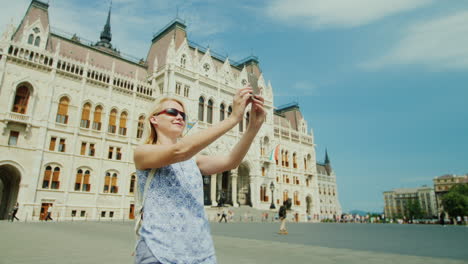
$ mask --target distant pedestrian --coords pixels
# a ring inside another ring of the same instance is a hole
[[[227,217],[225,210],[223,210],[221,216],[221,218],[219,220],[220,223],[224,218],[226,224],[227,222],[227,220],[226,215]]]
[[[17,213],[19,208],[19,203],[17,202],[14,207],[11,213],[11,220],[13,223],[14,219],[15,219],[19,221],[19,220],[16,216]]]
[[[53,206],[51,205],[48,209],[47,214],[45,220],[46,221],[50,220],[53,221],[52,217],[51,216],[53,212]]]
[[[230,223],[234,218],[234,212],[230,210],[228,210],[228,216]]]
[[[461,225],[462,224],[462,220],[461,216],[458,216],[456,217],[457,225]]]
[[[288,234],[286,227],[287,210],[286,209],[286,201],[284,201],[282,206],[280,206],[278,214],[281,222],[279,233],[280,234]]]
[[[443,211],[440,215],[440,225],[445,226],[445,214]]]

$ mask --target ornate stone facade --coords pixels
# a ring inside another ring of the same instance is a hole
[[[83,42],[77,35],[69,36],[51,30],[48,17],[48,4],[33,0],[19,26],[10,25],[0,40],[0,146],[0,218],[4,219],[16,201],[20,203],[19,217],[25,219],[41,219],[53,204],[53,218],[82,220],[87,219],[132,219],[135,182],[135,169],[132,161],[133,149],[141,139],[145,115],[156,98],[167,95],[179,98],[185,102],[190,121],[197,122],[188,133],[204,129],[228,116],[233,95],[252,75],[266,98],[267,120],[239,168],[216,175],[204,175],[205,205],[210,206],[221,202],[235,206],[251,206],[258,209],[269,209],[274,204],[276,208],[287,198],[293,199],[293,208],[301,222],[307,220],[307,215],[316,220],[341,214],[336,185],[336,177],[329,163],[317,166],[313,135],[310,131],[296,104],[275,110],[273,103],[273,92],[271,84],[265,81],[256,57],[249,57],[240,62],[233,62],[189,41],[186,36],[186,26],[181,20],[175,20],[155,35],[146,60],[131,60],[111,47],[110,12],[100,40],[97,44]],[[215,155],[229,152],[248,125],[248,112],[244,121],[202,152]]]

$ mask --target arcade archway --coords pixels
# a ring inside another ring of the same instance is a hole
[[[0,168],[0,220],[8,219],[9,215],[15,204],[17,200],[19,190],[19,186],[21,178],[21,174],[17,168],[11,165],[1,165]]]
[[[238,193],[238,197],[237,195],[239,205],[252,205],[251,203],[250,176],[250,171],[249,167],[245,164],[244,163],[239,166],[238,171],[238,175],[239,179],[237,189]]]

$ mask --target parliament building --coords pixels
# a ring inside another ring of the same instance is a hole
[[[97,42],[91,42],[50,27],[48,4],[37,0],[32,0],[19,25],[8,25],[0,40],[0,219],[6,219],[16,203],[20,203],[18,215],[21,220],[43,220],[49,210],[55,220],[125,220],[134,218],[134,193],[136,186],[136,176],[133,161],[133,150],[143,136],[146,114],[155,100],[162,96],[176,97],[185,103],[190,123],[193,127],[187,133],[192,133],[208,128],[230,115],[233,95],[250,80],[254,79],[262,90],[267,112],[267,119],[239,168],[214,175],[203,175],[205,205],[208,211],[222,199],[223,204],[235,207],[243,206],[261,210],[277,209],[289,197],[292,201],[292,210],[300,221],[317,221],[339,217],[341,212],[335,173],[327,153],[323,162],[317,162],[313,132],[302,115],[298,104],[294,103],[280,107],[273,106],[274,90],[261,71],[257,57],[250,56],[241,61],[233,61],[187,39],[186,26],[183,20],[175,19],[153,36],[145,59],[135,59],[118,51],[112,43],[111,24],[111,9],[103,20],[104,27]],[[242,135],[248,125],[249,113],[245,113],[244,121],[204,150],[204,154],[214,155],[228,153]]]

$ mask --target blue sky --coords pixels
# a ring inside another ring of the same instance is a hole
[[[381,211],[383,207],[382,192],[395,188],[431,185],[434,177],[446,174],[468,174],[468,1],[404,0],[294,0],[225,1],[203,0],[184,1],[178,0],[138,1],[114,0],[112,15],[112,43],[123,52],[139,58],[145,58],[153,34],[175,18],[176,14],[187,22],[189,39],[237,61],[252,54],[258,56],[266,80],[270,80],[274,89],[276,106],[297,100],[308,123],[314,130],[318,161],[322,160],[326,147],[337,175],[340,199],[344,211],[355,209]],[[106,19],[109,1],[65,1],[51,0],[49,11],[51,25],[95,42],[98,38]],[[0,22],[2,28],[12,20],[17,25],[29,4],[29,0],[1,1]]]

